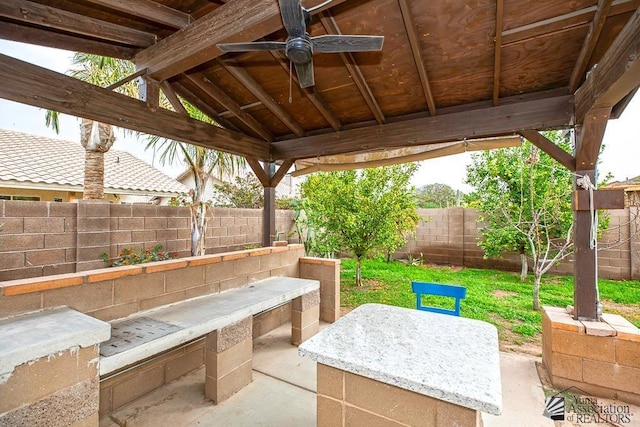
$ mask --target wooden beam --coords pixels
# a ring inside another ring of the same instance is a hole
[[[44,46],[72,51],[80,51],[98,55],[130,60],[139,50],[139,49],[112,44],[106,42],[83,38],[79,36],[58,33],[41,28],[29,27],[6,21],[3,21],[0,26],[0,38],[28,44]]]
[[[106,89],[111,90],[113,90],[124,85],[129,82],[133,80],[146,74],[148,70],[144,69],[141,69],[143,70],[139,70],[132,74],[106,87]]]
[[[277,102],[250,76],[248,72],[241,67],[235,60],[231,59],[224,61],[218,59],[218,63],[231,74],[250,92],[286,126],[296,135],[300,137],[305,134],[304,130],[301,126],[290,114],[283,110]]]
[[[584,41],[570,79],[569,88],[570,93],[574,93],[583,79],[589,61],[596,46],[611,6],[612,0],[599,0],[594,18],[590,26],[589,31]]]
[[[385,148],[413,146],[472,138],[496,136],[514,133],[529,129],[547,129],[570,126],[573,113],[573,96],[566,95],[552,98],[548,98],[445,114],[441,112],[436,116],[413,119],[380,125],[306,137],[297,139],[272,142],[272,159],[295,159]]]
[[[46,27],[64,31],[69,33],[82,35],[97,39],[101,39],[134,47],[148,47],[155,43],[156,36],[150,33],[107,22],[59,9],[24,0],[3,0],[0,4],[0,16],[39,27]]]
[[[265,172],[262,166],[257,159],[250,158],[246,158],[246,161],[249,165],[253,171],[256,177],[261,183],[263,187],[270,187],[270,179]]]
[[[413,19],[413,14],[407,0],[399,0],[399,4],[405,27],[408,37],[410,46],[419,77],[429,112],[431,116],[436,116],[436,108],[433,95],[424,63],[418,38],[415,23]]]
[[[534,38],[559,32],[572,28],[589,25],[593,18],[597,10],[597,6],[591,6],[586,8],[575,11],[522,26],[503,31],[502,36],[503,47],[511,44],[523,42]],[[609,12],[609,16],[614,16],[632,11],[637,8],[637,0],[614,0],[611,8]]]
[[[340,57],[369,108],[378,123],[381,124],[385,122],[385,117],[362,73],[352,53],[339,53]],[[341,34],[337,25],[334,19],[328,12],[320,13],[320,21],[328,34]]]
[[[25,104],[86,118],[120,127],[239,155],[262,159],[269,159],[268,147],[260,141],[239,133],[220,128],[192,119],[183,117],[179,114],[163,109],[152,110],[146,103],[112,91],[92,85],[74,78],[0,54],[0,97]]]
[[[498,105],[499,101],[500,80],[501,64],[502,36],[504,9],[504,0],[497,0],[496,11],[496,21],[494,45],[494,63],[493,86],[493,95],[492,99],[494,107]]]
[[[276,187],[284,177],[293,164],[295,162],[291,159],[285,159],[273,176],[270,181],[270,186]]]
[[[611,107],[602,107],[589,110],[583,124],[576,126],[576,168],[586,170],[596,169],[597,162],[604,134],[611,112]]]
[[[302,93],[306,96],[316,109],[325,119],[333,129],[337,131],[341,129],[342,125],[335,115],[331,111],[320,94],[316,91],[315,86],[312,86],[307,88],[301,88]],[[277,62],[278,62],[295,84],[299,87],[299,81],[295,73],[290,73],[289,62],[285,61],[279,54],[273,51],[269,51]]]
[[[624,209],[624,190],[597,190],[593,192],[593,208],[597,210],[603,210]],[[575,190],[573,195],[572,204],[572,209],[575,211],[589,211],[591,208],[590,192],[586,190]]]
[[[222,127],[235,131],[240,132],[240,129],[233,123],[219,116],[218,112],[183,85],[178,82],[172,82],[171,84],[175,91],[187,101],[193,105],[206,115],[213,121]]]
[[[583,84],[576,92],[576,123],[580,124],[584,121],[588,111],[593,108],[606,107],[612,108],[628,94],[640,85],[640,6],[638,8],[618,35],[612,44],[599,61],[598,66],[591,71]]]
[[[183,115],[189,116],[189,113],[181,102],[170,83],[168,81],[164,81],[160,83],[160,87],[165,96],[176,112],[177,112]]]
[[[272,141],[273,137],[269,131],[260,123],[249,114],[241,109],[240,105],[236,102],[220,88],[200,73],[196,73],[191,75],[185,74],[186,78],[201,90],[231,112],[243,123],[251,129],[258,135],[267,141]]]
[[[223,54],[216,45],[220,43],[247,42],[261,38],[282,29],[282,22],[278,2],[271,0],[233,0],[219,7],[207,15],[185,28],[180,30],[141,52],[134,58],[134,62],[141,68],[149,68],[151,76],[159,80],[165,80],[211,60]],[[336,6],[347,0],[333,0],[331,4],[315,12]],[[322,0],[305,1],[305,7],[310,7],[320,4]]]
[[[126,13],[130,15],[145,19],[152,22],[162,24],[177,29],[184,28],[195,20],[188,14],[161,4],[152,0],[85,0],[86,2],[102,6],[111,9]]]
[[[535,130],[524,130],[518,133],[528,140],[534,145],[546,153],[569,170],[574,172],[576,169],[576,161],[573,156],[555,144],[550,140]]]

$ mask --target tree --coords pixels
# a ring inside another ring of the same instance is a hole
[[[264,206],[264,193],[262,185],[258,179],[252,173],[244,176],[236,176],[233,182],[223,182],[220,184],[214,184],[213,186],[216,191],[216,206],[240,208],[259,208]]]
[[[331,253],[341,250],[349,250],[356,258],[356,285],[361,286],[361,262],[363,258],[388,250],[392,252],[406,243],[405,234],[415,230],[419,218],[416,212],[415,193],[409,182],[416,169],[414,164],[402,165],[356,171],[321,173],[311,175],[300,187],[308,222],[314,231],[313,246],[317,253]]]
[[[571,197],[573,190],[573,173],[526,141],[519,147],[488,151],[473,155],[466,182],[474,187],[474,191],[467,199],[471,207],[476,207],[481,213],[480,220],[487,223],[479,230],[481,236],[479,243],[487,256],[501,256],[505,252],[514,251],[520,254],[521,264],[521,279],[525,280],[528,272],[527,257],[531,256],[534,273],[533,308],[539,310],[539,289],[541,278],[553,265],[570,254],[573,249],[573,212],[571,208]],[[547,132],[545,136],[564,149],[570,152],[570,143],[566,132]]]
[[[416,190],[417,202],[417,206],[421,208],[444,208],[452,206],[460,206],[461,204],[463,193],[460,191],[454,189],[448,185],[439,183],[428,184],[421,187]]]
[[[83,200],[99,200],[104,199],[104,155],[112,146],[115,141],[114,129],[111,125],[96,122],[83,118],[81,122],[81,143],[85,150],[85,164]],[[136,71],[133,62],[78,52],[73,55],[72,63],[79,67],[68,71],[71,76],[98,86],[106,86],[119,80],[123,77],[131,74]],[[57,112],[48,109],[45,117],[46,125],[51,127],[59,134],[59,116]],[[137,88],[132,81],[115,89],[130,96],[137,96],[138,92]]]

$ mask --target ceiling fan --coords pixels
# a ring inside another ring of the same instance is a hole
[[[305,9],[301,4],[301,0],[279,0],[282,19],[285,28],[289,35],[285,42],[270,41],[218,44],[217,47],[224,52],[234,52],[284,50],[286,56],[294,65],[301,88],[309,87],[315,85],[314,78],[312,57],[314,52],[330,53],[349,52],[380,51],[384,40],[383,36],[347,35],[327,35],[312,37],[305,31],[310,22],[312,12],[331,2],[330,0],[310,9]]]

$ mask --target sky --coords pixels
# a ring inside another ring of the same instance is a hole
[[[635,95],[620,119],[608,121],[603,143],[606,147],[600,157],[599,173],[601,177],[611,172],[614,180],[626,180],[640,175],[640,95]],[[68,115],[60,115],[60,135],[45,126],[45,110],[0,99],[0,128],[24,132],[47,137],[63,139],[79,143],[79,119]],[[442,183],[465,192],[472,190],[464,181],[466,174],[466,167],[471,161],[471,152],[457,155],[422,161],[412,183],[418,187],[429,184]],[[63,73],[72,68],[71,59],[73,52],[66,51],[31,45],[0,40],[0,53]],[[152,151],[145,151],[145,143],[134,136],[127,136],[119,131],[113,149],[127,151],[162,170],[171,177],[177,177],[185,168],[181,165],[161,165]]]

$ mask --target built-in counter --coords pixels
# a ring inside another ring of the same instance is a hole
[[[375,424],[435,426],[481,426],[480,411],[500,416],[502,403],[497,330],[493,325],[476,320],[378,304],[367,304],[357,308],[304,343],[299,348],[299,353],[318,361],[318,426],[355,425]]]

